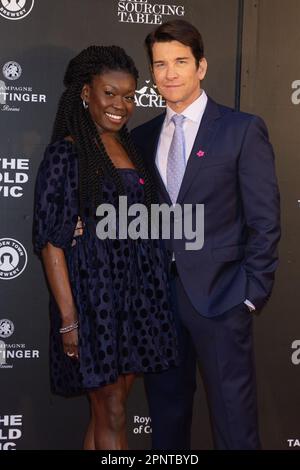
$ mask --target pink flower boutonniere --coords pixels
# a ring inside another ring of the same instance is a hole
[[[205,156],[205,152],[203,150],[199,150],[196,155],[200,158]]]

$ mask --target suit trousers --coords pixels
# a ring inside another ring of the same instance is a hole
[[[214,449],[238,450],[242,449],[253,450],[261,449],[258,430],[256,384],[253,345],[253,315],[244,303],[237,305],[220,316],[209,318],[202,316],[195,310],[186,293],[179,277],[175,273],[171,282],[172,295],[174,302],[174,313],[178,331],[179,353],[179,365],[161,373],[145,374],[144,379],[152,425],[152,445],[154,449],[191,449],[191,430],[194,393],[196,389],[196,367],[198,363],[206,392],[210,414],[214,445]]]

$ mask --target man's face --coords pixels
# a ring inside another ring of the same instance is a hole
[[[191,48],[177,41],[171,41],[169,42],[158,42],[154,43],[152,48],[153,58],[152,70],[155,82],[161,95],[163,96],[170,108],[179,113],[183,111],[188,106],[200,96],[200,80],[204,79],[206,73],[207,65],[206,59],[201,59],[197,68]]]

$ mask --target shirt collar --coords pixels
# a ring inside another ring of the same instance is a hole
[[[189,120],[193,122],[198,123],[201,121],[203,114],[205,110],[208,98],[204,90],[202,88],[202,92],[200,96],[184,110],[181,114],[187,118]],[[166,126],[168,126],[169,125],[172,118],[176,113],[176,112],[172,110],[169,106],[167,106],[165,122]]]

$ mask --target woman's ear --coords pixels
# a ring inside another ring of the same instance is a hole
[[[88,84],[85,84],[82,89],[81,94],[81,99],[87,103],[89,102],[90,88]]]

